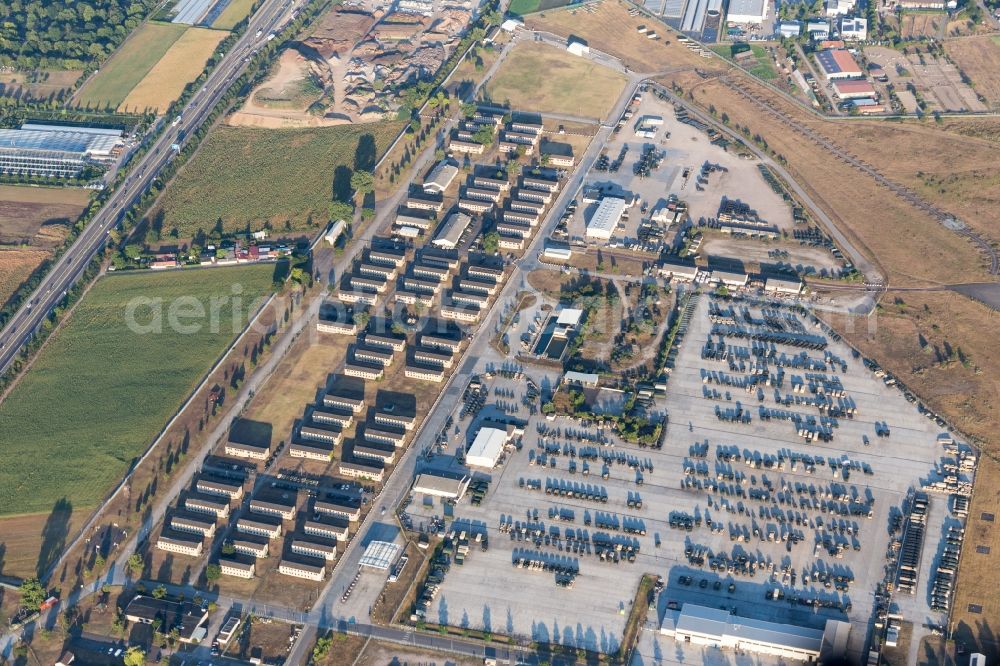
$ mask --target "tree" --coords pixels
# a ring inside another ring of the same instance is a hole
[[[341,201],[334,201],[330,203],[328,212],[330,221],[344,220],[349,222],[353,219],[354,207],[352,203]]]
[[[135,244],[127,244],[124,249],[125,256],[129,259],[133,261],[137,261],[142,255],[143,249],[141,245]]]
[[[303,268],[299,267],[293,267],[290,272],[290,280],[300,285],[304,285],[308,280],[308,274]]]
[[[127,569],[134,575],[138,575],[142,573],[144,566],[144,562],[143,557],[140,553],[136,552],[129,557],[127,561]]]
[[[141,648],[137,646],[133,646],[128,648],[123,657],[124,665],[127,666],[142,666],[145,662],[145,651]]]
[[[153,598],[158,599],[162,599],[167,595],[167,591],[164,585],[160,585],[154,589],[152,593]]]
[[[210,581],[214,581],[218,580],[221,576],[221,569],[220,565],[212,563],[207,565],[205,570],[205,574],[206,580]]]
[[[361,170],[355,170],[351,176],[350,183],[352,188],[355,192],[363,195],[374,191],[374,177],[373,172]]]
[[[332,643],[332,636],[324,636],[317,639],[316,643],[313,650],[313,660],[314,662],[323,660],[329,653]]]
[[[477,106],[473,103],[462,103],[460,109],[463,116],[467,118],[472,118],[475,114],[477,110]]]
[[[494,254],[499,250],[499,233],[494,230],[486,233],[483,237],[483,247],[485,253]]]
[[[359,329],[365,328],[370,320],[370,315],[366,312],[356,312],[353,316],[353,322],[357,325]]]
[[[487,146],[493,142],[494,134],[493,128],[485,124],[472,135],[472,140],[477,143]]]
[[[47,594],[45,589],[37,578],[30,578],[23,581],[20,588],[21,601],[21,605],[33,612],[38,611],[41,605],[45,600]]]

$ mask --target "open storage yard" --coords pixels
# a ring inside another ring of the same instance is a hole
[[[611,431],[562,416],[547,419],[517,405],[525,380],[497,375],[483,383],[481,412],[454,414],[457,441],[467,445],[483,419],[515,419],[526,423],[520,449],[509,448],[498,468],[478,474],[491,481],[478,506],[465,500],[443,511],[472,541],[488,540],[488,548],[473,547],[461,567],[452,562],[427,613],[426,621],[510,634],[527,639],[613,653],[617,647],[636,585],[644,572],[662,575],[667,585],[657,601],[658,621],[671,603],[734,608],[737,615],[820,628],[828,617],[853,623],[848,660],[859,661],[873,611],[873,593],[884,580],[896,581],[889,544],[900,541],[903,512],[922,485],[942,480],[942,464],[958,464],[937,439],[940,429],[841,343],[783,304],[728,300],[702,295],[686,310],[683,338],[665,393],[645,409],[649,417],[673,415],[660,448],[626,443]],[[961,523],[949,514],[948,494],[926,492],[929,498],[923,525],[928,541],[922,549],[903,544],[917,571],[913,594],[896,592],[893,609],[914,623],[941,622],[944,616],[928,606],[941,553],[934,537]],[[414,523],[425,525],[443,512],[435,500],[419,496],[406,508]],[[771,385],[759,384],[750,349],[754,344],[765,350]],[[604,402],[606,389],[583,389],[587,405]],[[533,368],[527,372],[538,386],[551,386],[552,379]],[[958,472],[959,493],[971,483],[971,467]],[[754,342],[743,336],[752,331],[766,337]],[[525,558],[548,566],[520,566]],[[725,341],[728,357],[720,356],[719,341]],[[832,410],[816,409],[825,400]]]
[[[603,119],[624,87],[626,80],[624,76],[590,61],[545,44],[529,42],[516,45],[487,86],[486,94],[493,102],[507,105],[520,111],[563,113],[588,118]]]
[[[263,229],[267,223],[282,231],[306,230],[314,233],[327,221],[331,192],[350,195],[350,176],[359,152],[372,161],[383,152],[403,126],[403,122],[387,121],[368,125],[294,130],[265,130],[222,126],[212,133],[167,189],[151,216],[162,210],[164,234],[175,229],[181,238],[190,238],[200,230],[207,233],[220,218],[226,231],[239,231],[249,226],[254,230]]]
[[[272,290],[273,263],[255,266],[110,276],[100,279],[60,331],[49,341],[31,368],[0,406],[0,418],[6,463],[0,476],[0,509],[5,515],[49,511],[59,502],[69,502],[74,511],[95,505],[167,421],[203,374],[241,329],[233,330],[234,308],[239,307],[243,317],[235,317],[240,327],[246,325],[248,308]],[[215,331],[206,315],[201,319],[181,318],[185,327],[195,324],[196,332],[172,326],[167,315],[183,296],[187,314],[194,298],[208,315],[211,297],[221,297]],[[161,331],[155,331],[155,300],[162,299]],[[242,288],[239,304],[231,298],[236,284]]]

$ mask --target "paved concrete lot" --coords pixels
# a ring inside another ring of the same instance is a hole
[[[756,211],[760,218],[783,229],[790,229],[794,226],[790,206],[762,179],[755,160],[746,160],[711,143],[705,132],[677,120],[673,106],[646,92],[641,103],[633,107],[634,115],[607,143],[604,152],[612,163],[618,158],[624,147],[628,149],[618,172],[591,170],[585,179],[585,187],[602,186],[608,194],[631,194],[637,196],[653,210],[672,193],[688,203],[691,219],[696,224],[700,218],[716,218],[722,197],[743,202]],[[665,153],[660,166],[644,178],[634,175],[633,168],[647,145]],[[596,204],[585,207],[582,203],[568,225],[569,237],[575,240],[583,240],[586,224],[596,208]],[[635,241],[642,216],[637,208],[632,210],[627,221],[615,233],[613,240],[626,244]],[[643,116],[655,116],[663,119],[663,125],[657,127],[653,139],[636,136],[635,125]],[[728,171],[715,171],[708,176],[708,183],[699,191],[696,181],[701,168],[706,162],[723,167]]]
[[[776,404],[774,387],[765,388],[762,401],[742,388],[702,383],[703,369],[745,378],[747,368],[730,370],[727,360],[701,360],[701,351],[710,333],[709,303],[729,304],[701,295],[665,395],[657,398],[652,412],[666,411],[672,418],[661,451],[623,443],[608,431],[586,428],[566,417],[531,416],[521,402],[526,380],[495,377],[487,382],[488,404],[477,416],[460,419],[457,404],[447,446],[450,452],[470,441],[484,417],[505,414],[528,421],[521,451],[511,451],[502,466],[485,474],[492,482],[482,506],[472,506],[467,497],[452,508],[418,497],[408,510],[417,523],[445,513],[460,527],[489,536],[489,551],[474,548],[463,566],[452,566],[427,620],[515,634],[528,640],[555,641],[608,652],[618,645],[638,580],[645,571],[663,576],[668,584],[657,600],[656,626],[671,601],[734,609],[736,614],[821,628],[828,617],[854,622],[850,649],[856,658],[864,647],[875,587],[885,574],[889,522],[910,489],[930,477],[942,455],[937,426],[918,414],[897,389],[886,386],[840,343],[830,340],[827,349],[837,363],[814,371],[785,364],[781,395],[794,395],[790,386],[811,373],[842,384],[845,399],[853,401],[859,413],[852,419],[840,418],[831,442],[805,442],[790,421],[759,419],[759,406],[819,417],[816,406]],[[922,623],[937,616],[928,610],[926,594],[946,510],[943,496],[932,499],[918,592],[899,606],[907,619]],[[568,562],[580,570],[572,589],[558,587],[553,573],[513,568],[514,558],[539,551],[549,561]],[[607,563],[594,556],[593,539],[598,533],[639,545],[636,562]],[[592,487],[607,495],[607,503],[545,494],[546,481]],[[526,525],[563,536],[557,541],[511,540],[501,522],[516,528]],[[741,556],[759,563],[754,575],[710,568],[711,559],[724,556],[736,562]],[[803,576],[817,571],[854,578],[847,591],[803,581]],[[871,508],[872,517],[835,515],[820,508],[840,495],[842,503]],[[754,469],[743,463],[743,452],[774,460],[784,455],[784,468]],[[735,409],[741,404],[752,417],[748,424],[719,420],[714,409]],[[588,446],[599,455],[625,456],[625,462],[608,465],[608,479],[602,479],[603,460],[584,460]],[[567,532],[592,539],[589,553],[567,551]],[[700,519],[690,532],[669,527],[673,512]],[[555,373],[529,366],[525,371],[536,383],[556,381]],[[846,481],[841,468],[834,478],[830,463],[846,458],[856,463]],[[826,537],[847,547],[836,557],[816,545]],[[634,525],[645,536],[597,526],[600,518],[619,526]],[[824,459],[809,472],[802,461],[790,464],[795,453]],[[686,548],[704,549],[705,561],[700,567],[686,557]],[[558,445],[559,455],[548,455],[542,468],[540,442]],[[728,463],[717,458],[721,447],[732,447],[739,457]],[[776,343],[777,354],[800,355],[803,349]],[[575,438],[583,430],[604,440],[593,444]],[[889,425],[888,439],[875,435],[875,422]],[[796,599],[826,601],[830,608],[789,602]],[[541,491],[521,487],[520,479],[540,481]],[[692,458],[692,445],[706,445],[704,458]],[[749,341],[726,337],[731,348],[751,346]],[[779,590],[786,596],[780,601],[765,600],[765,594]],[[781,534],[800,536],[800,543],[781,542]],[[641,497],[643,508],[629,508],[628,500]],[[772,489],[765,502],[749,495]],[[808,350],[809,358],[824,360],[823,351]],[[718,400],[704,397],[704,389],[719,391]],[[627,461],[639,463],[643,484],[637,484],[638,473]],[[683,488],[685,479],[700,481],[701,487]],[[737,532],[747,534],[746,542],[733,541]],[[805,321],[807,334],[822,333]],[[550,517],[560,510],[571,522]],[[761,309],[752,305],[750,312],[759,318]]]

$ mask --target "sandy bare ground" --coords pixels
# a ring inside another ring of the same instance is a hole
[[[701,247],[702,253],[712,256],[737,258],[745,263],[776,265],[787,265],[803,273],[840,270],[840,264],[827,250],[815,247],[803,246],[795,241],[770,241],[739,239],[707,235]],[[768,253],[774,250],[783,250],[788,252],[788,257],[770,257]]]

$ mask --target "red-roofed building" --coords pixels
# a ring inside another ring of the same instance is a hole
[[[868,98],[875,98],[876,92],[872,84],[866,80],[834,80],[832,85],[836,94],[839,99]]]
[[[850,78],[858,78],[862,76],[863,72],[851,54],[846,49],[830,49],[816,52],[816,59],[824,76],[827,80]]]

